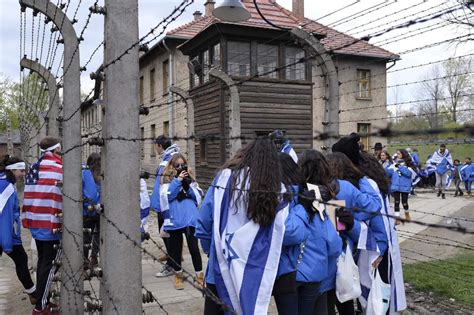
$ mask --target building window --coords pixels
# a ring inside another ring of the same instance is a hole
[[[151,137],[152,139],[156,139],[156,126],[157,125],[153,124],[151,126]],[[152,158],[156,157],[156,155],[153,147],[153,145],[150,153],[150,157]]]
[[[219,43],[211,47],[212,57],[211,55],[212,60],[211,65],[212,63],[212,67],[216,67],[220,68],[221,60],[221,52],[220,45]]]
[[[163,124],[163,135],[168,136],[169,136],[169,121],[164,121]]]
[[[200,142],[200,151],[199,149],[200,157],[200,163],[203,164],[207,164],[207,149],[208,151],[207,140],[205,139],[201,139]]]
[[[192,87],[195,87],[200,85],[200,76],[202,69],[200,61],[199,55],[191,59],[190,66],[191,69],[192,67],[191,76],[192,74],[192,79],[191,83]]]
[[[285,65],[286,71],[285,75],[287,80],[306,80],[306,62],[298,62],[305,57],[305,53],[303,49],[295,47],[285,47]]]
[[[232,76],[236,76],[245,77],[250,75],[250,42],[242,42],[228,41],[228,74]]]
[[[144,141],[140,141],[140,148],[141,158],[144,158],[145,155],[144,150]],[[141,139],[144,139],[145,135],[144,134],[144,127],[141,127],[140,130],[140,135]],[[153,149],[153,145],[152,148],[153,152],[154,151]]]
[[[360,142],[364,145],[364,149],[366,152],[369,148],[370,142],[370,138],[368,135],[364,136],[363,134],[370,134],[371,124],[367,123],[358,123],[357,126],[357,131],[360,135],[361,133],[361,138]]]
[[[209,73],[211,65],[210,66],[209,50],[205,50],[207,51],[204,51],[202,56],[203,64],[202,62],[203,72],[203,83],[208,82],[209,80]]]
[[[278,73],[276,70],[278,63],[278,59],[279,55],[278,50],[278,46],[262,44],[257,44],[257,67],[258,75],[261,77],[274,78],[278,78]]]
[[[163,83],[163,95],[164,95],[168,94],[168,90],[170,82],[169,81],[169,60],[165,60],[162,65],[163,75],[162,79]]]
[[[139,83],[139,97],[140,105],[143,105],[144,103],[144,80],[143,76],[140,76]]]
[[[152,103],[155,99],[155,70],[154,68],[150,70],[150,84],[149,88],[150,92],[150,100]]]
[[[357,98],[371,98],[370,88],[370,70],[364,70],[358,69],[357,72],[357,79],[358,85],[357,94]]]

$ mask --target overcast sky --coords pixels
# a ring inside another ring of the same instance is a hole
[[[447,8],[453,2],[437,0],[389,0],[362,0],[351,6],[328,16],[324,16],[356,2],[352,0],[329,1],[315,0],[305,0],[305,16],[314,19],[322,18],[319,22],[331,26],[356,37],[373,34],[390,26],[399,24],[405,21]],[[0,43],[1,73],[13,80],[18,80],[20,72],[19,66],[20,54],[20,7],[17,0],[0,0]],[[445,26],[443,19],[396,31],[369,41],[395,53],[398,53],[461,35],[451,26]],[[390,71],[468,54],[474,52],[474,44],[456,46],[444,44],[410,53],[401,53],[401,59]],[[139,21],[140,35],[144,34],[171,12],[171,10],[182,1],[178,0],[139,0]],[[85,41],[81,43],[80,50],[81,65],[85,64],[93,51],[103,39],[103,16],[93,15],[90,23],[84,34]],[[401,84],[418,80],[429,70],[428,65],[408,70],[398,71],[388,75],[388,85]],[[388,103],[399,102],[416,99],[417,85],[408,85],[399,88],[398,99],[394,101],[393,88],[387,90]],[[99,50],[82,76],[81,82],[83,91],[89,91],[93,85],[88,74],[100,65],[102,58],[102,50]],[[196,0],[179,19],[170,26],[169,30],[192,20],[192,13],[197,10],[204,12],[204,0]],[[75,24],[76,32],[80,33],[87,17],[88,9],[94,2],[93,0],[82,0],[82,4],[78,11],[77,18],[79,22]],[[29,58],[31,57],[31,10],[27,9],[26,52]],[[39,18],[35,18],[33,57],[41,57],[42,25],[40,30],[38,54],[36,50]],[[46,29],[43,47],[42,63],[46,62],[46,57],[49,45],[51,22]],[[60,44],[53,65],[53,74],[58,70],[63,47]],[[79,0],[71,0],[66,14],[72,19]],[[291,0],[278,0],[276,2],[291,10]],[[366,14],[346,20],[340,20],[362,11]],[[399,36],[395,42],[389,43],[383,41]],[[422,34],[408,38],[402,38],[422,31]],[[103,5],[104,0],[98,2]]]

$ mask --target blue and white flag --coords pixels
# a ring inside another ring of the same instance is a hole
[[[247,315],[254,314],[266,314],[269,306],[272,290],[277,273],[285,228],[285,221],[288,215],[289,207],[288,203],[279,205],[274,223],[267,227],[262,227],[253,221],[248,219],[246,206],[243,200],[236,201],[230,191],[232,175],[231,170],[225,169],[220,174],[216,183],[217,187],[214,194],[213,233],[214,242],[216,249],[216,255],[214,263],[214,271],[216,286],[219,296],[225,303],[233,308],[237,314]],[[249,189],[249,181],[240,185],[239,189]],[[242,182],[243,174],[233,176],[241,176],[240,184]]]
[[[142,178],[140,180],[140,211],[141,225],[140,223],[141,231],[142,233],[147,232],[148,232],[148,222],[150,211],[150,198],[147,189],[146,181]]]
[[[290,155],[290,156],[294,161],[296,163],[298,162],[298,158],[296,153],[294,150],[291,146],[288,140],[286,140],[281,150],[281,152],[282,152],[286,154]]]

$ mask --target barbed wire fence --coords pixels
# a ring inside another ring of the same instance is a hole
[[[169,25],[180,17],[193,2],[184,0],[172,12],[149,32],[123,52],[117,54],[117,57],[106,63],[101,67],[103,71],[117,63],[133,49],[141,45],[147,45],[164,35]],[[408,28],[414,25],[436,20],[459,9],[459,6],[453,6],[449,8],[430,13],[421,17],[417,15],[426,11],[422,11],[403,17],[408,18],[415,17],[415,19],[401,23],[399,25],[387,27],[383,30],[350,42],[329,50],[329,54],[335,53],[339,50],[353,45],[361,41],[367,41],[372,38],[376,38],[402,28]],[[470,126],[456,128],[443,128],[424,130],[410,130],[401,132],[390,128],[380,128],[373,132],[361,134],[365,136],[396,137],[402,135],[441,134],[449,132],[460,133],[474,136],[474,128]],[[87,140],[79,145],[64,149],[63,156],[86,145],[97,145],[102,146],[108,141],[136,142],[153,141],[154,137],[142,137],[138,138],[119,136],[94,137],[102,131],[100,130],[82,136]],[[39,42],[41,31],[40,16],[35,23],[34,12],[31,17],[31,41],[30,52],[31,58],[38,58],[38,52],[39,46],[40,63],[43,52],[46,24],[42,28],[42,43]],[[96,276],[101,283],[100,270],[85,269],[83,277],[87,278],[92,290],[85,295],[89,297],[87,308],[94,312],[98,312],[102,309],[101,301],[93,287],[92,278]],[[184,140],[191,140],[198,142],[204,139],[211,141],[228,141],[236,139],[250,141],[256,138],[241,135],[234,137],[219,134],[205,135],[188,135],[170,137],[175,141]],[[129,246],[138,247],[141,253],[159,262],[158,257],[145,248],[130,235],[126,234],[120,226],[102,212],[100,216],[106,223],[114,228],[128,240]],[[237,87],[255,79],[278,71],[282,71],[292,66],[314,60],[315,54],[307,54],[304,58],[269,71],[265,71],[236,82]],[[460,244],[450,240],[435,240],[431,237],[423,237],[416,233],[409,238],[417,241],[439,246],[449,246],[461,249],[472,250],[472,246],[465,244]],[[203,295],[211,299],[226,310],[232,312],[231,307],[226,305],[207,289],[196,286],[193,274],[184,269],[184,280],[203,293]],[[53,44],[59,39],[56,37],[57,31],[50,34],[49,46],[46,50],[47,52],[45,64],[51,68],[55,62],[59,43]],[[143,293],[143,301],[157,303],[163,313],[169,314],[162,302],[159,301],[159,294],[152,292],[142,285]],[[411,223],[434,228],[443,228],[463,233],[472,234],[474,231],[468,230],[459,225],[455,226],[436,224],[429,224],[419,221],[411,221]],[[24,57],[22,52],[26,52],[26,14],[20,13],[20,57]],[[324,140],[330,138],[336,139],[341,137],[341,134],[321,131],[314,131],[315,136],[309,137],[312,140]],[[441,26],[430,26],[423,27],[422,32],[409,31],[402,36],[398,35],[397,40],[402,40],[413,36],[417,36],[436,29]],[[147,101],[155,100],[155,104],[143,107],[150,109],[158,109],[170,105],[171,100],[155,99],[155,95],[151,95]],[[440,217],[444,219],[451,219],[455,222],[473,222],[468,218],[451,217],[419,210],[410,210],[428,215]],[[446,43],[448,39],[416,48],[412,48],[398,54],[406,54]],[[365,30],[355,32],[354,34],[364,33],[369,30],[375,29],[380,26],[371,26],[377,19],[348,30],[348,32],[368,26]],[[355,17],[359,18],[395,3],[380,3],[364,13]],[[56,73],[60,86],[64,76],[68,71],[72,61],[63,70],[62,76],[58,76],[63,57],[62,53]],[[372,89],[386,89],[390,87],[421,83],[425,80],[419,80],[393,85],[379,86]],[[29,94],[40,97],[36,90],[36,84],[31,91],[29,87],[21,95],[21,99],[28,99]],[[103,40],[93,51],[83,67],[89,65],[98,51],[104,44]],[[423,67],[450,60],[460,56],[417,65],[405,68]],[[387,106],[387,104],[377,104],[366,108],[348,109],[341,109],[340,112],[346,112],[356,110],[368,109]],[[115,305],[116,299],[109,292],[105,292],[105,298],[112,302],[114,311],[119,312]],[[188,78],[184,78],[179,82],[175,82],[176,86],[188,89]],[[59,118],[63,123],[67,123],[81,109],[79,105],[70,117]],[[388,105],[400,106],[428,100],[424,99],[397,103]],[[163,247],[155,240],[151,238],[151,242],[159,251],[167,255]],[[80,34],[81,39],[88,26],[93,10],[90,10],[86,23]],[[344,23],[355,16],[351,15],[344,19],[331,23],[333,27]],[[79,203],[83,203],[82,197],[70,197],[63,193],[64,197]],[[372,120],[384,120],[391,118],[408,117],[405,115],[387,117],[376,117]],[[68,290],[77,290],[84,295],[78,283],[73,283],[73,288]],[[348,84],[356,82],[356,78],[341,82],[340,84]],[[33,140],[39,133],[40,126],[36,135],[30,132],[29,141]],[[74,12],[74,20],[81,6],[81,0]],[[339,96],[353,94],[358,91],[351,91],[339,94]],[[85,98],[84,102],[89,100],[94,91],[93,89]],[[171,102],[180,103],[185,103],[186,99],[179,99]],[[83,246],[78,240],[75,244],[78,250]],[[344,120],[339,123],[350,123],[358,120]],[[62,263],[69,264],[68,258],[64,256]],[[66,275],[72,282],[76,275]],[[405,9],[407,10],[422,4],[418,3]],[[61,232],[70,234],[75,238],[71,231],[65,230]],[[319,67],[322,65],[314,62],[312,67]],[[326,86],[315,86],[315,89],[322,89]],[[375,74],[372,76],[384,75],[389,72]],[[70,1],[65,5],[67,13]],[[99,1],[95,1],[93,7],[97,7]],[[408,237],[410,233],[399,232]],[[26,128],[30,127],[26,118]],[[161,25],[162,30],[155,34]],[[405,69],[397,69],[392,71],[402,71]],[[74,303],[77,308],[77,301],[67,303]],[[200,96],[199,92],[192,97]],[[79,49],[79,41],[75,51]],[[34,50],[34,42],[36,42],[36,50]],[[473,94],[465,94],[466,98]],[[339,67],[338,71],[346,70]],[[308,140],[308,137],[301,137],[303,139]],[[474,109],[466,109],[467,112]],[[434,259],[436,257],[424,257]],[[37,24],[38,30],[34,29]],[[468,54],[464,57],[473,56]],[[391,21],[396,22],[402,19]],[[351,209],[358,212],[358,209]],[[454,38],[464,38],[460,36]],[[366,65],[371,63],[366,61]],[[224,187],[214,187],[220,189]],[[355,65],[350,68],[358,67]],[[271,39],[269,42],[277,39]]]

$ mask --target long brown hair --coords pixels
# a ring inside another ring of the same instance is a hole
[[[174,165],[179,159],[183,159],[184,164],[188,165],[187,160],[183,154],[179,153],[175,153],[165,168],[162,174],[160,181],[161,184],[165,183],[169,183],[176,177],[177,173],[176,168],[175,170]],[[193,170],[189,166],[187,171],[192,180],[195,181],[195,178]]]
[[[360,171],[345,154],[338,152],[334,152],[326,156],[327,161],[330,167],[331,175],[338,179],[346,180],[352,183],[355,187],[359,188],[359,181],[362,177],[363,179],[363,175]]]
[[[101,179],[101,158],[100,154],[93,152],[95,153],[91,153],[87,159],[86,164],[87,166],[90,170],[93,176],[94,180],[97,184],[100,183]]]

